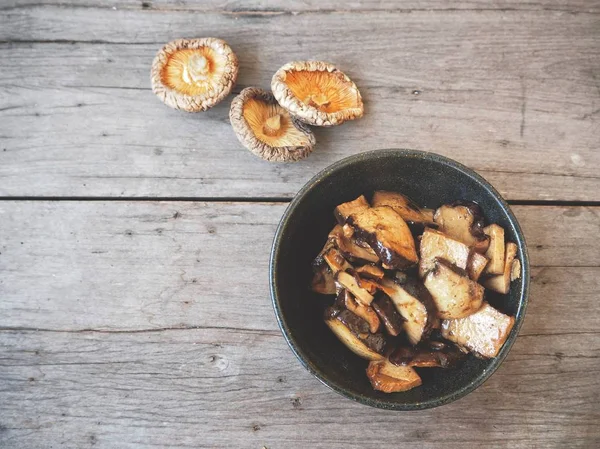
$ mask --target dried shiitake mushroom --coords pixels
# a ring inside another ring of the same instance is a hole
[[[201,38],[199,39],[180,39],[167,43],[157,54],[152,64],[151,79],[153,92],[166,104],[172,108],[192,112],[205,111],[221,101],[228,95],[236,81],[238,72],[238,61],[236,55],[225,41],[215,38]]]
[[[259,88],[250,87],[243,90],[232,102],[230,112],[230,121],[239,140],[243,145],[256,155],[268,161],[281,162],[297,161],[306,157],[311,153],[316,141],[312,131],[305,125],[294,118],[283,108],[279,105],[272,94]]]
[[[298,61],[288,63],[279,69],[273,77],[271,87],[275,97],[281,106],[305,123],[318,126],[331,126],[340,124],[347,120],[352,120],[362,117],[364,110],[362,99],[359,91],[353,81],[331,64],[318,61]]]

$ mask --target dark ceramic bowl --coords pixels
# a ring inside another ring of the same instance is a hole
[[[524,237],[515,217],[507,204],[493,187],[481,177],[466,167],[452,160],[436,154],[410,150],[380,150],[356,155],[337,162],[317,175],[302,188],[286,210],[277,229],[271,253],[270,270],[271,297],[279,325],[290,347],[305,368],[331,389],[347,397],[367,405],[392,410],[416,410],[439,406],[460,398],[471,392],[488,379],[506,357],[517,336],[523,320],[527,303],[529,279],[529,264]],[[424,384],[407,392],[387,394],[373,390],[365,373],[368,362],[358,357],[340,343],[323,322],[322,315],[325,308],[333,302],[333,297],[319,295],[310,291],[308,287],[312,276],[311,262],[321,249],[334,222],[333,210],[335,206],[364,194],[368,196],[376,190],[397,191],[406,194],[420,205],[433,208],[460,199],[476,201],[482,208],[487,223],[497,223],[505,229],[506,239],[517,243],[522,267],[522,277],[513,283],[509,295],[501,295],[486,291],[486,299],[503,312],[515,316],[516,322],[505,344],[496,358],[489,360],[480,360],[471,355],[456,369],[419,369]]]

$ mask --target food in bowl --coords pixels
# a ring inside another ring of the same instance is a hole
[[[312,290],[323,295],[336,295],[333,304],[325,310],[324,321],[342,343],[357,355],[370,361],[366,373],[374,389],[387,393],[405,391],[421,385],[422,381],[416,369],[457,367],[469,352],[478,358],[493,358],[500,352],[516,320],[490,304],[486,293],[492,291],[502,295],[509,293],[511,281],[520,277],[521,269],[515,242],[505,242],[503,227],[493,223],[486,225],[482,209],[475,202],[461,201],[442,205],[435,210],[421,207],[400,192],[376,191],[369,202],[363,194],[354,200],[338,205],[333,212],[337,223],[329,234],[324,246],[313,262]]]

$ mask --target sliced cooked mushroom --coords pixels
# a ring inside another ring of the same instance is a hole
[[[218,103],[228,95],[236,81],[238,72],[238,61],[235,54],[225,41],[215,38],[202,38],[200,39],[180,39],[168,43],[157,53],[152,65],[151,76],[152,90],[164,103],[173,108],[191,112],[204,111]]]
[[[380,318],[388,334],[392,336],[397,336],[402,332],[403,326],[403,320],[401,316],[398,312],[394,304],[387,295],[378,295],[371,304],[372,307]]]
[[[348,270],[353,268],[352,267],[339,251],[335,248],[329,248],[323,257],[324,260],[331,270],[334,276],[339,272]]]
[[[429,367],[450,368],[456,366],[466,355],[454,345],[448,344],[443,344],[443,348],[437,349],[420,345],[416,347],[402,346],[395,349],[389,357],[390,362],[400,366],[404,365],[422,368]]]
[[[437,209],[434,216],[434,221],[439,225],[439,230],[453,238],[473,247],[475,251],[483,253],[487,250],[489,243],[489,238],[483,231],[483,215],[478,205],[472,202],[461,201],[450,205],[444,205]]]
[[[357,274],[363,277],[379,280],[384,277],[384,271],[377,266],[373,265],[363,265],[355,270]]]
[[[490,237],[490,244],[486,252],[486,257],[490,260],[485,272],[491,274],[502,274],[504,271],[505,250],[504,229],[496,224],[491,224],[483,229],[483,232]]]
[[[475,313],[467,317],[453,320],[446,320],[442,322],[442,333],[443,337],[457,344],[488,358],[495,357],[505,342],[514,324],[514,318],[503,314],[495,309],[487,303],[484,303],[482,307]]]
[[[512,242],[506,244],[505,254],[504,269],[502,274],[492,276],[483,281],[483,285],[489,289],[504,294],[508,293],[510,289],[512,266],[513,268],[513,262],[517,254],[518,248],[516,244]]]
[[[421,280],[417,279],[414,275],[407,275],[402,279],[394,278],[394,282],[402,287],[407,293],[415,298],[424,305],[427,312],[427,322],[423,331],[421,339],[428,337],[432,330],[439,328],[440,324],[437,307],[430,293],[425,287]]]
[[[322,266],[314,273],[313,278],[311,282],[311,289],[315,292],[321,294],[328,295],[335,294],[336,292],[335,280],[333,274],[328,266]]]
[[[341,286],[345,288],[351,293],[352,293],[357,300],[364,305],[369,306],[373,300],[373,295],[366,289],[361,287],[355,277],[347,272],[340,271],[336,273],[336,280]]]
[[[513,281],[519,279],[521,276],[521,265],[519,259],[514,259],[512,264],[510,280]]]
[[[359,260],[357,261],[375,262],[379,261],[379,259],[373,250],[369,247],[365,248],[357,245],[353,238],[346,237],[344,233],[341,225],[336,225],[329,235],[328,238],[334,242],[342,254],[348,259],[354,261]]]
[[[442,259],[436,259],[434,269],[428,273],[424,280],[424,284],[431,294],[437,307],[440,318],[447,319],[452,319],[461,318],[470,315],[480,308],[483,300],[484,288],[469,278],[464,270],[460,270]]]
[[[470,256],[466,269],[469,276],[473,281],[477,281],[483,272],[489,262],[488,258],[479,253],[473,251]]]
[[[428,272],[434,268],[435,258],[442,258],[462,269],[466,269],[469,259],[470,250],[469,246],[438,231],[430,228],[426,228],[421,238],[420,247],[419,276],[424,278]]]
[[[362,117],[364,108],[360,93],[354,82],[331,64],[318,61],[298,61],[288,63],[279,69],[272,78],[271,87],[275,97],[279,103],[292,114],[304,122],[315,126],[330,126],[340,124],[347,120],[352,120]]]
[[[413,344],[417,344],[423,336],[428,322],[428,312],[424,304],[418,299],[407,291],[401,286],[388,279],[383,279],[381,282],[382,291],[389,296],[401,316],[406,320],[402,325],[407,334],[409,341]]]
[[[363,358],[370,360],[379,360],[383,359],[383,353],[385,346],[385,340],[382,334],[372,334],[368,332],[368,324],[363,320],[347,310],[340,310],[332,307],[326,311],[325,322],[343,344],[356,354]]]
[[[420,377],[414,369],[408,366],[397,366],[391,363],[387,360],[375,361],[370,362],[367,371],[367,375],[374,389],[380,391],[388,393],[406,391],[421,385],[422,381]]]
[[[329,240],[327,240],[321,251],[319,253],[315,258],[312,263],[313,271],[319,271],[320,267],[327,266],[327,264],[325,260],[324,257],[328,252],[330,249],[334,248],[334,243]]]
[[[381,191],[376,191],[374,194],[371,202],[373,207],[382,206],[388,206],[395,210],[405,221],[415,223],[421,223],[429,225],[433,225],[435,224],[433,219],[434,211],[431,209],[420,208],[416,203],[406,196],[397,192]]]
[[[354,234],[354,230],[350,225],[346,224],[345,223],[342,227],[342,229],[344,236],[348,238],[352,238]]]
[[[343,226],[349,216],[363,211],[370,208],[369,204],[363,195],[361,195],[356,199],[339,205],[335,208],[334,213],[336,220]],[[344,232],[349,233],[348,227],[344,226]]]
[[[365,209],[349,216],[347,221],[355,230],[355,235],[360,239],[368,243],[382,261],[384,269],[403,269],[418,262],[414,239],[406,222],[392,208],[384,206]]]
[[[338,302],[343,303],[346,308],[353,313],[366,321],[369,325],[369,331],[372,333],[376,333],[380,326],[380,321],[376,312],[370,307],[357,302],[351,293],[348,290],[344,289],[338,294]]]
[[[310,154],[316,142],[314,135],[308,127],[294,118],[283,108],[276,101],[271,93],[258,88],[248,87],[243,90],[232,102],[230,110],[230,120],[239,142],[254,154],[266,160],[274,162],[288,162],[301,160]]]

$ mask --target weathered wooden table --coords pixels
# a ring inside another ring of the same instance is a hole
[[[439,0],[338,2],[331,0],[282,1],[106,0],[1,0],[0,11],[0,448],[120,448],[185,447],[272,448],[600,447],[600,2],[594,1],[515,0],[446,2]],[[469,165],[493,183],[512,204],[528,240],[533,269],[531,301],[525,325],[508,359],[486,384],[462,400],[435,410],[409,413],[386,412],[359,405],[334,394],[307,373],[295,359],[277,328],[269,299],[267,265],[274,230],[288,202],[303,183],[322,168],[343,157],[368,149],[402,147],[436,151]],[[333,129],[315,129],[319,146],[308,160],[292,165],[264,163],[239,145],[227,120],[230,98],[204,114],[188,114],[170,110],[154,97],[149,86],[149,67],[157,49],[172,38],[214,36],[226,39],[241,59],[238,91],[250,85],[268,88],[273,71],[290,60],[313,58],[333,61],[356,81],[365,99],[365,118]]]

